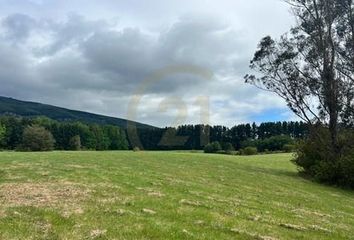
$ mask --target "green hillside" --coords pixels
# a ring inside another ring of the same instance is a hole
[[[310,239],[314,240],[353,239],[354,225],[354,192],[320,185],[299,177],[296,168],[290,161],[291,155],[287,154],[240,157],[178,152],[63,152],[41,153],[21,153],[1,152],[0,160],[0,239],[179,239],[258,239],[265,240],[288,239]]]
[[[10,98],[2,97],[0,95],[0,115],[8,114],[21,116],[26,117],[45,116],[52,119],[60,121],[81,121],[89,123],[105,124],[114,125],[124,128],[128,127],[127,126],[128,120],[124,119],[111,117],[79,111],[71,110],[59,107],[38,103],[32,102],[22,101]],[[137,128],[153,128],[155,127],[144,124],[134,122],[132,123],[136,123]]]

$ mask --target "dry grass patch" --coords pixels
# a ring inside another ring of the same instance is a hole
[[[279,224],[279,226],[289,229],[301,231],[306,231],[307,229],[308,228],[298,225],[284,223],[280,223],[282,224]]]
[[[86,166],[75,164],[66,164],[64,167],[68,169],[85,169],[90,168],[89,166],[85,165]]]
[[[0,219],[3,218],[7,217],[6,211],[2,209],[0,209]]]
[[[230,231],[241,235],[245,235],[250,238],[258,240],[278,240],[278,238],[273,237],[269,236],[265,236],[259,235],[255,233],[253,233],[243,230],[237,228],[233,228],[231,229],[230,230]]]
[[[156,213],[156,211],[149,209],[142,209],[142,212],[146,214],[153,215],[157,214]]]
[[[330,233],[332,232],[330,230],[317,225],[311,225],[310,228],[314,230],[319,231]]]
[[[193,206],[197,207],[202,206],[202,205],[203,204],[198,201],[192,201],[184,199],[182,199],[181,201],[180,199],[180,204],[185,205]]]
[[[150,192],[149,191],[148,196],[162,198],[160,197],[165,197],[165,194],[164,194],[160,192]]]
[[[91,240],[92,239],[94,239],[102,237],[106,234],[107,230],[106,230],[94,229],[96,230],[92,230],[90,233]]]
[[[315,211],[312,211],[304,209],[295,209],[291,211],[297,213],[301,215],[303,214],[304,215],[308,215],[312,216],[324,218],[323,217],[329,218],[332,217],[331,215]]]
[[[0,185],[0,202],[2,206],[11,207],[27,206],[38,207],[48,207],[69,206],[73,206],[77,204],[86,199],[90,191],[88,189],[73,183],[67,182],[52,182],[50,183],[7,183]]]
[[[148,188],[138,187],[136,189],[140,191],[142,191],[146,192],[148,196],[153,197],[159,197],[157,198],[165,197],[166,195],[162,193],[161,192],[156,190],[152,188]]]

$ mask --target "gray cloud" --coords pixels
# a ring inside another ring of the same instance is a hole
[[[7,17],[2,21],[2,25],[3,27],[6,32],[6,36],[11,40],[15,42],[20,41],[27,39],[31,31],[35,26],[37,24],[35,20],[35,19],[32,18],[24,14],[14,14]]]
[[[0,30],[2,42],[0,46],[0,94],[25,99],[44,102],[56,105],[126,118],[128,103],[139,87],[149,75],[167,66],[189,65],[208,70],[215,75],[210,81],[190,73],[171,74],[145,89],[138,111],[137,120],[160,126],[169,125],[176,114],[176,108],[163,112],[159,112],[159,104],[169,98],[181,98],[188,107],[188,122],[198,123],[200,108],[195,102],[199,96],[208,96],[210,100],[211,123],[232,125],[238,122],[252,121],[252,115],[259,114],[270,109],[280,109],[285,115],[288,113],[283,102],[274,96],[260,91],[244,84],[242,78],[248,71],[248,62],[259,39],[270,30],[279,33],[267,27],[264,32],[257,32],[260,28],[248,29],[256,24],[251,21],[249,26],[240,20],[240,16],[233,18],[234,22],[224,18],[221,11],[211,15],[205,11],[191,11],[201,4],[198,0],[192,1],[186,14],[178,7],[173,12],[169,7],[156,4],[143,9],[137,6],[134,10],[148,14],[135,21],[129,21],[129,16],[116,18],[108,6],[114,5],[112,1],[104,0],[101,5],[95,4],[84,4],[82,13],[74,4],[70,5],[53,1],[17,1],[9,2],[0,0],[7,3],[5,9],[1,11],[3,15]],[[159,27],[154,17],[149,24],[138,22],[157,11],[165,8],[167,14],[160,14],[167,22]],[[52,17],[48,16],[53,5],[64,15]],[[134,3],[128,4],[121,2],[116,3],[131,12]],[[93,16],[90,9],[93,5],[104,10]],[[273,8],[279,9],[278,17],[284,17],[283,9],[273,2]],[[249,4],[239,2],[238,6],[244,9],[254,5],[252,0]],[[261,26],[264,22],[273,22],[275,18],[257,20],[257,24]],[[36,8],[44,10],[42,15],[36,12]],[[234,4],[225,0],[225,7]],[[20,13],[10,14],[17,7]],[[178,6],[177,2],[171,1],[171,5]],[[220,6],[215,6],[215,10],[224,9]],[[264,18],[271,15],[262,12]],[[268,7],[263,2],[262,7]],[[225,15],[231,14],[225,10]]]

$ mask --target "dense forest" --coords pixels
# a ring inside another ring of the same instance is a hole
[[[269,139],[276,136],[286,136],[291,139],[299,139],[303,138],[307,135],[308,131],[307,125],[302,122],[295,122],[272,122],[262,123],[258,125],[256,123],[250,124],[240,124],[230,128],[223,126],[190,125],[185,125],[175,128],[153,129],[139,129],[138,134],[143,148],[150,150],[202,150],[207,143],[212,142],[218,142],[222,145],[228,144],[230,143],[234,149],[238,150],[248,145],[253,141]]]
[[[1,145],[3,149],[15,150],[25,148],[23,145],[24,137],[28,136],[29,139],[34,138],[40,134],[41,130],[40,128],[44,128],[50,134],[54,144],[52,148],[59,150],[76,150],[80,149],[95,150],[125,150],[129,147],[125,131],[118,127],[117,126],[109,125],[88,124],[80,122],[60,122],[44,117],[29,118],[9,116],[2,116],[0,119],[0,125],[3,130]],[[38,128],[29,128],[34,126]],[[42,137],[47,135],[42,134]],[[41,139],[39,138],[37,142]]]
[[[308,131],[307,125],[301,122],[271,122],[259,124],[241,124],[230,128],[223,126],[189,125],[185,125],[174,128],[169,127],[165,128],[138,129],[138,136],[142,146],[136,146],[129,142],[129,137],[126,130],[112,125],[102,125],[91,123],[64,121],[61,122],[44,117],[37,117],[33,118],[10,116],[2,116],[0,119],[0,139],[2,149],[16,150],[25,148],[24,144],[26,135],[29,142],[37,137],[41,139],[43,135],[53,139],[53,149],[60,150],[124,150],[136,147],[147,150],[202,150],[207,143],[212,142],[218,142],[222,145],[231,145],[234,149],[238,150],[246,146],[252,146],[257,141],[268,139],[278,136],[284,136],[290,139],[297,139],[305,137]],[[47,134],[43,133],[44,130],[48,132]]]

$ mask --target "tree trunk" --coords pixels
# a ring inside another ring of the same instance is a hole
[[[331,137],[331,144],[333,151],[335,155],[339,154],[338,137],[338,114],[339,110],[338,89],[338,84],[335,78],[335,75],[332,69],[328,66],[325,70],[324,77],[324,81],[326,84],[325,88],[326,94],[325,92],[327,102],[329,117],[329,129]]]

